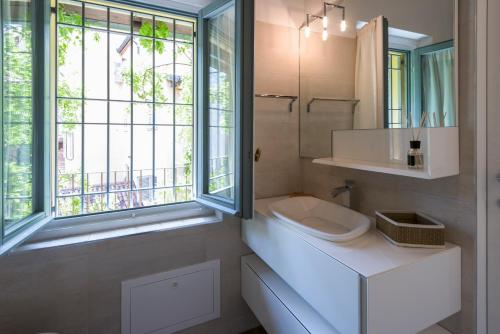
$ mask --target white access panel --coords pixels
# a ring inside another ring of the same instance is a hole
[[[203,263],[122,282],[122,334],[140,334],[147,333],[164,334],[171,333],[220,317],[220,259]]]

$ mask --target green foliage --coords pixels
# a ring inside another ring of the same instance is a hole
[[[3,55],[3,130],[4,180],[3,184],[5,200],[4,205],[4,214],[7,225],[13,224],[26,217],[32,213],[32,143],[33,139],[32,124],[32,61],[31,26],[8,21],[4,22]]]
[[[165,39],[169,38],[170,34],[169,28],[167,24],[160,21],[155,23],[156,25],[154,33],[156,38]],[[151,22],[146,21],[141,24],[141,26],[139,29],[139,36],[153,37],[153,27]],[[152,54],[153,50],[153,39],[149,38],[140,38],[139,41],[140,45],[149,53]],[[165,50],[165,46],[164,42],[159,40],[154,40],[156,52],[159,54],[163,54]]]

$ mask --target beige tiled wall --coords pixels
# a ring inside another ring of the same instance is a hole
[[[447,226],[447,240],[462,246],[462,311],[441,323],[445,327],[455,334],[469,334],[475,332],[475,238],[476,232],[475,191],[475,41],[475,1],[459,0],[459,59],[460,147],[460,176],[434,180],[424,180],[331,167],[315,165],[308,159],[302,159],[301,172],[303,191],[328,200],[330,189],[348,179],[354,180],[356,185],[351,198],[351,206],[355,209],[372,216],[375,209],[402,209],[423,211],[442,221]]]
[[[189,329],[182,333],[240,333],[259,324],[242,298],[240,290],[240,256],[251,252],[240,240],[240,219],[227,217],[223,223],[207,225],[185,229],[112,239],[99,242],[14,254],[0,258],[0,334],[30,334],[42,332],[55,332],[63,334],[111,334],[120,334],[121,308],[121,281],[215,259],[221,259],[221,318]]]
[[[299,124],[298,120],[299,114],[298,102],[294,103],[292,113],[288,111],[288,100],[281,100],[256,98],[254,114],[255,138],[254,142],[255,148],[260,148],[262,152],[260,161],[255,164],[255,198],[263,198],[292,193],[300,190],[300,174],[299,141],[298,134]],[[255,31],[255,93],[290,95],[299,95],[299,57],[298,52],[299,34],[297,29],[275,25],[257,21]]]

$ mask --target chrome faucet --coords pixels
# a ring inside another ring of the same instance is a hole
[[[334,188],[331,192],[331,196],[334,198],[335,198],[341,194],[352,190],[354,186],[354,181],[348,180],[346,180],[344,185],[339,187]]]

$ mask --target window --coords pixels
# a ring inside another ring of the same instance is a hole
[[[388,55],[388,90],[389,94],[388,99],[388,117],[387,122],[388,128],[404,128],[408,127],[409,104],[408,92],[409,88],[409,77],[408,60],[409,56],[408,51],[393,50],[389,50]]]
[[[1,101],[2,110],[1,115],[2,126],[1,131],[1,153],[0,176],[2,180],[0,220],[0,254],[17,238],[22,237],[29,228],[40,225],[40,221],[46,218],[48,212],[45,205],[45,187],[48,183],[48,169],[44,164],[46,156],[43,147],[49,140],[44,128],[44,115],[46,104],[43,93],[45,88],[43,65],[47,58],[42,50],[43,40],[44,11],[39,2],[28,0],[0,0],[1,39],[1,74],[2,78]],[[33,14],[40,11],[39,16]]]
[[[81,1],[59,0],[57,6],[57,59],[56,120],[56,215],[62,217],[189,201],[193,198],[193,172],[194,47],[195,26],[193,19],[162,15],[153,15],[137,9],[131,10]]]
[[[199,49],[199,58],[201,62],[199,77],[199,100],[198,117],[200,121],[198,129],[199,136],[198,147],[198,200],[230,213],[237,214],[245,218],[252,216],[253,161],[253,12],[253,1],[234,0],[233,1],[221,1],[202,10],[198,22],[203,42]]]
[[[228,199],[234,199],[234,154],[235,136],[234,127],[235,65],[234,7],[230,7],[208,23],[209,85],[208,104],[209,112],[208,119],[209,135],[208,139],[209,143],[209,193]]]
[[[7,252],[56,217],[71,217],[107,212],[105,219],[125,216],[117,211],[144,208],[133,212],[141,217],[136,224],[147,224],[165,213],[164,205],[195,200],[218,210],[248,218],[252,215],[253,135],[253,0],[220,0],[203,9],[198,17],[148,4],[138,8],[135,1],[54,0],[0,0],[2,90],[1,187],[0,254]],[[99,219],[88,216],[68,220],[62,219],[53,225],[64,229],[80,224],[85,225],[74,232],[94,230]],[[203,211],[193,203],[174,207],[173,217],[190,217]]]

